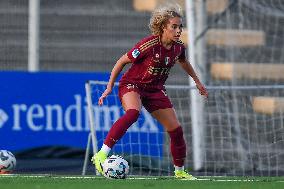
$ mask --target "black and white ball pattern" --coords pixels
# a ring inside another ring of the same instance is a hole
[[[16,164],[16,159],[15,157],[10,151],[6,150],[0,150],[0,174],[12,173],[11,172],[15,170]]]
[[[106,159],[102,166],[103,166],[103,174],[106,178],[117,179],[125,179],[129,172],[129,166],[127,161],[120,156],[114,155],[113,155]]]

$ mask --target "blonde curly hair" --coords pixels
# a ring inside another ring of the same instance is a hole
[[[150,19],[149,27],[153,35],[162,35],[163,31],[163,29],[166,25],[169,19],[172,18],[177,17],[182,18],[183,16],[181,7],[177,4],[170,4],[163,6],[159,7],[153,11],[152,15]]]

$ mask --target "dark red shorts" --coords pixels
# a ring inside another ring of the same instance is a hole
[[[171,102],[166,93],[165,89],[149,89],[142,87],[140,87],[134,84],[119,84],[119,97],[121,101],[122,97],[122,96],[128,92],[133,91],[134,91],[141,95],[140,96],[142,104],[149,113],[150,111],[150,113],[156,110],[170,108],[174,107],[173,106]]]

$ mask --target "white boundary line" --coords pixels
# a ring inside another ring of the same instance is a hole
[[[264,180],[258,179],[235,179],[237,180],[233,179],[227,179],[229,180],[223,179],[214,179],[216,178],[208,179],[203,179],[201,178],[196,180],[201,181],[206,181],[221,182],[284,182],[284,180],[274,180],[276,181],[271,180],[267,180],[263,179]]]
[[[55,179],[107,179],[103,177],[93,176],[65,176],[53,175],[45,174],[35,175],[31,175],[11,174],[0,174],[0,179],[1,177],[3,178],[7,177],[10,178],[14,177],[33,178],[47,178],[49,177]],[[204,178],[200,177],[196,180],[181,179],[177,179],[177,180],[188,181],[203,181],[222,182],[284,182],[284,180],[279,180],[251,179],[219,179],[215,177],[209,178]],[[151,176],[153,177],[129,177],[125,180],[154,180],[173,179],[174,181],[174,177],[165,177],[167,176],[161,177],[157,177]]]

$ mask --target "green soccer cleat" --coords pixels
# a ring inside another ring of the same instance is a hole
[[[92,162],[95,166],[97,170],[100,174],[103,174],[103,169],[102,165],[107,158],[107,154],[102,151],[100,151],[94,155],[91,160]]]
[[[195,180],[197,180],[197,178],[188,173],[184,170],[176,170],[175,172],[174,170],[175,176],[175,178],[180,179]]]

